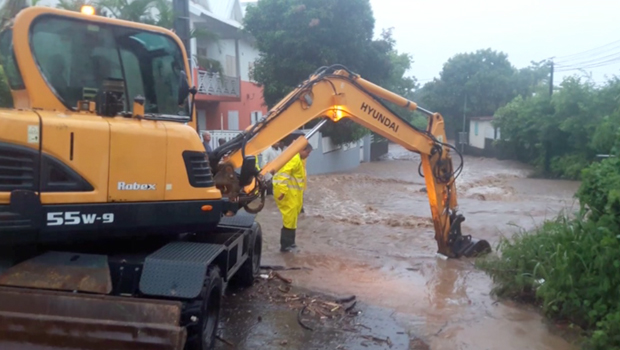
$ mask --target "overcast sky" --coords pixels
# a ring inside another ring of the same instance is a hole
[[[529,61],[557,57],[558,66],[562,60],[565,66],[582,67],[584,62],[591,64],[611,61],[615,63],[586,70],[592,73],[594,81],[598,83],[605,81],[605,75],[620,74],[620,0],[530,0],[508,1],[470,0],[466,1],[450,0],[371,0],[376,21],[375,34],[381,34],[381,28],[395,27],[393,31],[398,51],[410,53],[414,60],[410,73],[423,83],[438,75],[447,59],[458,53],[487,48],[505,52],[512,64],[519,68],[529,65]],[[563,77],[580,71],[559,72],[559,67],[554,80],[557,85]],[[596,49],[599,49],[576,56],[571,56]]]

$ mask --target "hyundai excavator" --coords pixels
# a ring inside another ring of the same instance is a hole
[[[264,206],[267,179],[297,153],[325,123],[348,118],[420,155],[440,254],[450,257],[472,256],[490,250],[488,243],[461,234],[462,216],[456,213],[457,203],[455,179],[463,164],[454,170],[441,116],[377,86],[342,66],[322,67],[269,111],[266,117],[208,155],[198,134],[194,108],[197,90],[191,84],[187,54],[179,37],[168,29],[84,13],[41,7],[22,8],[0,31],[0,58],[13,98],[13,108],[0,108],[0,349],[208,349],[214,346],[222,296],[229,284],[251,286],[259,270],[262,247],[262,229],[255,216]],[[318,122],[306,136],[298,138],[278,158],[258,171],[255,155],[314,119]],[[383,100],[429,114],[427,130],[419,130],[390,110]]]

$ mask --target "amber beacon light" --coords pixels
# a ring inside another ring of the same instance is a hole
[[[83,5],[81,8],[80,12],[87,15],[93,15],[95,14],[95,10],[93,6],[89,5]]]

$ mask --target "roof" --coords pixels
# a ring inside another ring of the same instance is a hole
[[[195,0],[190,2],[190,11],[197,15],[204,15],[236,28],[241,28],[241,23],[243,20],[243,12],[239,0]]]
[[[479,121],[491,121],[495,118],[492,116],[480,116],[478,117],[471,117],[470,120]]]

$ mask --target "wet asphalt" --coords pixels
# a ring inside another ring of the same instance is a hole
[[[276,281],[267,281],[259,279],[253,287],[244,290],[232,287],[228,291],[223,303],[218,335],[221,339],[216,343],[216,349],[340,349],[344,350],[365,349],[401,349],[424,350],[430,348],[420,340],[411,335],[393,318],[394,310],[375,306],[356,301],[354,306],[346,316],[339,316],[334,319],[315,317],[308,314],[301,317],[302,324],[298,323],[299,311],[283,300],[273,298],[273,294],[282,293],[281,289],[284,284]],[[324,294],[290,286],[287,295],[308,295],[308,303],[313,300],[333,300],[337,296]],[[268,283],[272,288],[268,292],[265,287]]]

